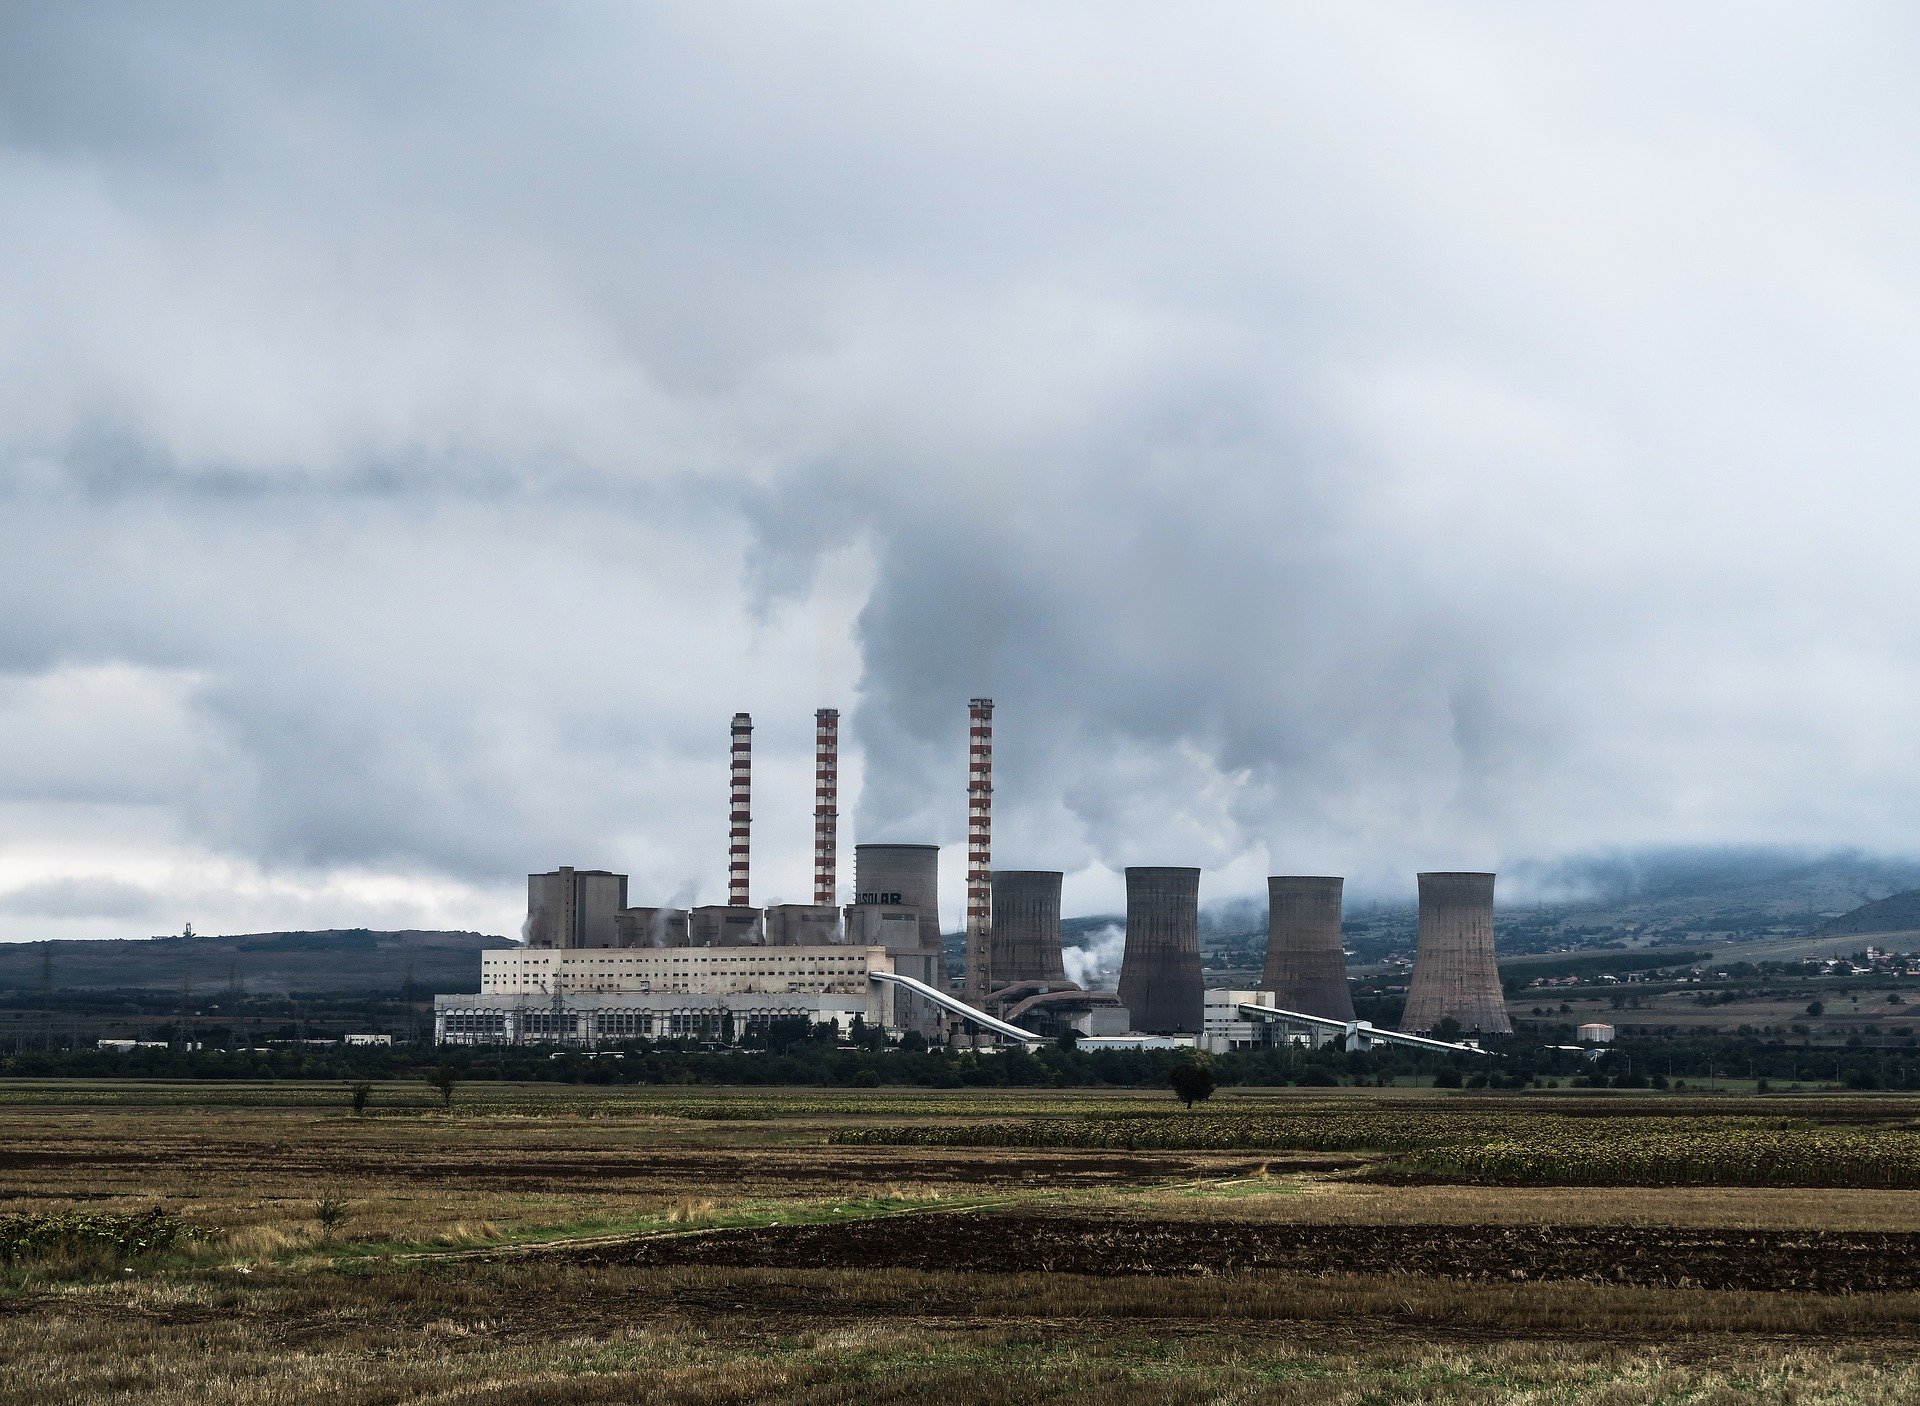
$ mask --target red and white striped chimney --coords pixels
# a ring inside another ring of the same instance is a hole
[[[814,904],[824,906],[835,906],[837,894],[837,767],[839,714],[837,709],[823,708],[816,711],[816,774]]]
[[[740,712],[733,715],[731,727],[731,795],[728,902],[730,906],[749,907],[750,836],[751,820],[751,745],[752,723],[749,713]]]
[[[968,848],[965,994],[970,1003],[979,1006],[991,991],[991,794],[993,701],[989,698],[973,698],[969,706]]]

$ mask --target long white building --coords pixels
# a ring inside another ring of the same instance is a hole
[[[796,947],[518,948],[483,952],[480,992],[435,997],[436,1042],[451,1044],[603,1044],[641,1038],[741,1039],[757,1024],[794,1017],[850,1028],[857,1016],[869,1027],[897,1032],[893,986],[868,980],[871,972],[893,973],[893,960],[885,947],[833,945]]]

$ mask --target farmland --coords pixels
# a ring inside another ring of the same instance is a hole
[[[1913,1172],[1920,1100],[1897,1094],[1770,1097],[1378,1090],[1230,1090],[1192,1112],[1147,1092],[673,1089],[463,1084],[448,1107],[420,1082],[377,1086],[361,1115],[335,1085],[0,1083],[1,1403],[140,1401],[288,1402],[1177,1401],[1920,1401],[1920,1197]]]

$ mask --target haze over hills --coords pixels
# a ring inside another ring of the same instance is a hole
[[[507,938],[471,932],[349,929],[119,940],[0,943],[0,990],[95,990],[180,989],[184,981],[199,992],[241,987],[249,993],[398,992],[410,981],[420,995],[476,990],[482,950],[518,945]]]

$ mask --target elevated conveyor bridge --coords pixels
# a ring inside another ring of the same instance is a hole
[[[1376,1043],[1445,1052],[1492,1056],[1493,1052],[1485,1050],[1473,1043],[1444,1041],[1375,1027],[1366,1021],[1346,1021],[1252,1003],[1242,1003],[1236,1008],[1243,1014],[1254,1018],[1304,1026],[1333,1035],[1344,1035],[1350,1050],[1365,1049]]]
[[[867,976],[871,982],[889,984],[909,991],[927,1001],[962,1018],[979,1027],[1027,1045],[1038,1045],[1048,1043],[1046,1038],[990,1015],[953,996],[917,979],[897,973],[870,971]]]

